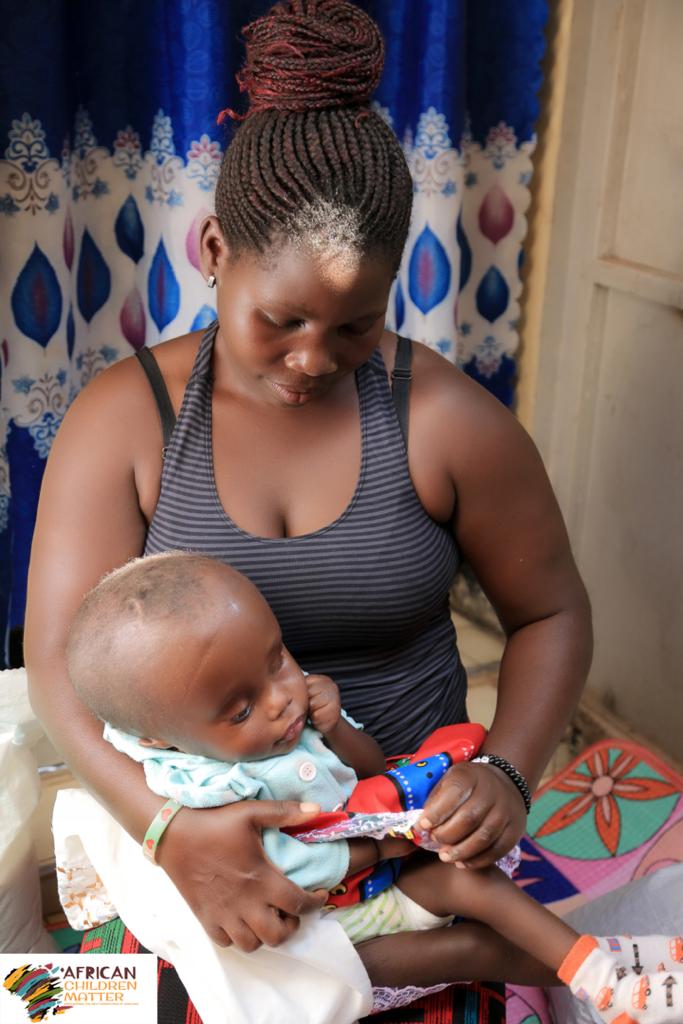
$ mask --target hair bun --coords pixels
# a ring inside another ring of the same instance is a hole
[[[241,119],[265,109],[296,111],[367,104],[380,79],[384,58],[384,45],[379,29],[370,16],[348,0],[289,0],[243,28],[247,54],[246,64],[236,76],[240,89],[249,93],[250,105],[247,115],[238,115],[228,109],[219,116],[219,123],[227,116]]]

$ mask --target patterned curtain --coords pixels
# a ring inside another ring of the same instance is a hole
[[[101,370],[140,347],[204,326],[215,316],[211,298],[198,269],[197,226],[212,207],[212,191],[229,130],[216,127],[216,113],[227,105],[242,109],[233,77],[243,57],[239,28],[271,5],[261,0],[0,0],[0,318],[0,635],[7,660],[11,630],[19,632],[23,619],[28,556],[43,467],[58,426],[74,394]],[[513,396],[521,258],[544,44],[545,0],[359,0],[379,22],[387,43],[386,67],[375,105],[401,139],[414,177],[415,209],[405,258],[391,298],[389,325],[431,345],[510,404]]]

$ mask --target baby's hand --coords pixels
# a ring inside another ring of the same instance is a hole
[[[309,699],[309,716],[314,727],[323,735],[327,735],[335,729],[341,719],[341,702],[338,688],[330,677],[322,675],[310,675],[306,677]]]

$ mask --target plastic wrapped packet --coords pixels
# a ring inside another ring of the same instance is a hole
[[[421,808],[400,812],[355,813],[331,824],[297,833],[297,838],[304,842],[329,842],[341,839],[365,838],[382,839],[388,836],[401,836],[412,840],[417,846],[436,853],[443,845],[432,838],[430,833],[417,829],[416,825],[425,810]],[[496,863],[511,878],[520,864],[520,848],[516,846]]]

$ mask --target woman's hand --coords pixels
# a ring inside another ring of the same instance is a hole
[[[265,858],[261,835],[263,828],[280,828],[304,823],[319,813],[319,805],[274,801],[246,801],[241,803],[208,810],[184,809],[177,814],[160,843],[157,861],[167,873],[215,943],[221,946],[233,945],[245,952],[252,952],[262,945],[277,946],[288,938],[298,927],[300,915],[321,909],[325,901],[325,894],[304,892]]]
[[[445,847],[439,851],[440,858],[468,868],[482,868],[493,864],[510,850],[525,832],[527,817],[523,798],[514,783],[499,769],[492,765],[464,762],[450,768],[427,801],[423,818],[418,822],[419,828],[429,830],[432,836]]]

